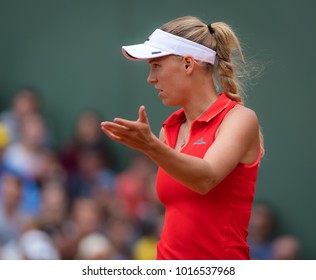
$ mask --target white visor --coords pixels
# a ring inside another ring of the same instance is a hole
[[[197,43],[192,41],[172,34],[161,30],[157,28],[146,41],[142,44],[133,45],[127,46],[123,46],[122,50],[125,57],[131,60],[148,60],[154,58],[168,55],[173,54],[182,56],[191,55],[197,60],[213,64],[215,63],[216,52],[209,48]]]

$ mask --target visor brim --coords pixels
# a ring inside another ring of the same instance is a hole
[[[147,60],[163,56],[170,55],[171,53],[155,48],[146,44],[139,44],[135,45],[125,46],[122,47],[122,51],[125,57],[130,60]]]

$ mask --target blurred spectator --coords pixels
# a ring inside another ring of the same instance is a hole
[[[41,158],[41,154],[44,149],[44,136],[45,127],[43,118],[39,114],[26,114],[21,122],[21,139],[9,145],[3,153],[2,163],[5,168],[12,170],[22,178],[23,182],[23,190],[22,209],[28,213],[33,215],[37,214],[39,207],[39,187],[36,182],[39,171],[42,165]]]
[[[78,246],[81,239],[90,234],[96,232],[102,232],[104,228],[104,224],[101,218],[100,211],[98,204],[92,199],[88,198],[77,198],[72,206],[70,215],[68,220],[65,224],[63,228],[62,237],[58,244],[59,244],[60,251],[62,259],[75,259],[77,255]]]
[[[0,246],[5,244],[17,238],[21,232],[21,227],[23,223],[24,215],[20,209],[22,197],[23,189],[22,182],[21,178],[12,173],[8,172],[4,172],[1,177],[0,190],[1,191],[0,198]]]
[[[114,259],[139,259],[137,258],[151,259],[155,255],[157,238],[160,233],[161,228],[156,226],[157,217],[162,213],[163,209],[160,205],[155,194],[155,188],[156,168],[148,158],[142,154],[138,153],[134,153],[127,164],[127,168],[118,174],[115,183],[114,198],[108,201],[107,207],[109,215],[106,226],[106,233],[115,248]],[[141,249],[146,249],[146,252],[140,253]]]
[[[78,254],[77,259],[86,260],[108,260],[112,258],[113,249],[111,244],[108,238],[103,234],[96,232],[94,232],[87,235],[80,240],[78,247]]]
[[[53,240],[59,241],[61,237],[64,225],[68,219],[68,210],[69,212],[68,203],[68,199],[64,187],[60,181],[46,181],[41,190],[41,205],[38,220],[41,229],[42,229],[51,236]]]
[[[10,139],[9,132],[6,126],[2,123],[0,123],[0,177],[4,169],[3,156],[6,149],[10,142]]]
[[[31,216],[36,216],[38,213],[40,202],[40,193],[38,187],[35,182],[31,179],[27,178],[14,169],[3,166],[3,169],[1,174],[0,175],[0,191],[5,186],[3,186],[5,175],[8,174],[17,178],[22,181],[22,198],[19,207],[22,212],[26,215]],[[1,197],[1,192],[0,193],[0,199]]]
[[[5,124],[0,122],[0,159],[2,163],[2,156],[4,151],[9,144],[11,140],[10,137],[8,129],[5,125]]]
[[[55,150],[48,148],[44,149],[43,149],[39,155],[39,161],[40,163],[36,179],[38,184],[40,188],[48,182],[52,181],[56,181],[61,183],[62,184],[66,184],[67,179],[67,175],[59,159],[57,152],[55,152]]]
[[[271,206],[266,203],[260,202],[261,203],[256,203],[253,207],[252,213],[250,219],[249,228],[248,243],[250,247],[250,255],[252,259],[263,260],[272,259],[272,241],[275,237],[277,233],[276,224],[276,218]]]
[[[157,252],[156,248],[162,228],[164,216],[163,214],[158,214],[147,218],[147,221],[142,223],[142,233],[140,237],[136,241],[133,245],[132,250],[132,258],[135,260],[156,260],[156,252]]]
[[[77,233],[77,235],[81,237],[93,232],[98,231],[102,231],[104,227],[101,220],[100,211],[98,204],[92,199],[88,198],[78,198],[75,202],[72,209],[72,218],[74,229]]]
[[[147,236],[143,236],[136,241],[133,247],[133,259],[136,260],[155,260],[156,258],[156,248],[158,240],[158,239],[153,236],[149,235]]]
[[[148,203],[152,198],[151,194],[153,186],[153,178],[155,177],[156,171],[155,167],[151,161],[144,155],[139,153],[135,153],[128,164],[127,168],[117,175],[115,187],[116,193],[124,208],[126,213],[128,214],[128,218],[135,222],[142,220],[147,214],[149,210],[148,208],[149,204]]]
[[[3,156],[6,149],[10,142],[10,139],[8,130],[6,126],[2,123],[0,123],[0,177],[4,169]]]
[[[21,121],[21,131],[20,140],[17,141],[8,146],[3,156],[3,161],[5,165],[18,171],[24,176],[35,180],[37,177],[39,168],[41,164],[40,157],[41,153],[45,147],[45,125],[44,120],[41,115],[33,113],[25,115]]]
[[[32,229],[27,231],[26,231],[19,237],[17,241],[8,243],[7,245],[3,247],[2,254],[2,259],[28,260],[59,260],[59,254],[54,244],[48,235],[44,232],[40,230],[36,229]]]
[[[115,165],[115,158],[114,158],[107,141],[108,141],[100,129],[100,125],[101,119],[97,114],[97,113],[91,110],[84,110],[78,117],[76,123],[74,135],[70,138],[66,144],[62,145],[60,153],[62,163],[68,172],[72,172],[78,168],[79,155],[82,150],[89,149],[98,149],[104,165],[108,169],[114,169]]]
[[[107,143],[107,139],[99,128],[100,124],[100,119],[96,112],[88,110],[84,110],[79,116],[76,123],[75,132],[71,139],[60,149],[60,156],[61,162],[67,173],[67,194],[70,200],[70,204],[79,197],[88,197],[97,198],[105,192],[112,191],[115,177],[115,173],[112,168],[114,166],[112,153]]]
[[[277,231],[276,224],[276,216],[272,208],[268,203],[263,202],[259,202],[254,205],[249,225],[248,243],[250,247],[250,254],[252,259],[265,260],[293,260],[301,258],[301,248],[299,240],[294,236],[286,234],[281,234]]]
[[[80,197],[97,197],[98,192],[102,191],[103,189],[108,190],[114,189],[113,188],[115,177],[115,173],[111,170],[106,168],[102,154],[102,148],[100,151],[100,147],[96,146],[86,146],[77,151],[77,167],[69,174],[67,186],[68,188],[68,195],[71,203],[76,199]]]
[[[13,99],[11,108],[5,111],[0,114],[0,122],[3,122],[8,129],[12,142],[20,140],[20,123],[26,115],[34,113],[40,113],[40,109],[39,96],[38,92],[35,88],[27,87],[18,89],[15,94]]]
[[[272,259],[277,260],[297,260],[301,259],[301,246],[299,241],[295,236],[289,235],[282,235],[280,236],[279,236],[273,241],[272,246],[273,252]]]
[[[105,233],[113,245],[113,249],[114,249],[112,257],[113,259],[126,260],[132,259],[132,248],[133,244],[136,240],[137,233],[137,229],[130,220],[125,217],[112,216],[107,222],[106,227]]]
[[[72,219],[69,215],[69,206],[67,194],[63,183],[59,180],[51,180],[44,183],[41,190],[41,206],[38,220],[40,228],[48,234],[53,241],[60,255],[60,259],[73,259],[75,254],[77,243],[76,245],[77,232],[74,228]]]

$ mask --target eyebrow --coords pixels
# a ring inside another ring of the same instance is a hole
[[[149,59],[148,62],[150,64],[154,62],[158,62],[160,60],[156,58],[152,58],[154,59]]]

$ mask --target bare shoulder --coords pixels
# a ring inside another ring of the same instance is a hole
[[[233,141],[237,145],[239,145],[248,150],[257,150],[259,146],[259,124],[258,119],[256,113],[252,109],[245,107],[241,105],[236,105],[225,117],[223,121],[219,127],[216,134],[216,138],[221,138],[221,140]]]
[[[242,127],[244,126],[250,128],[257,129],[258,127],[258,118],[256,112],[251,109],[247,107],[240,105],[236,105],[226,116],[223,121],[224,126],[225,124],[230,125],[228,124],[235,125],[239,125],[237,126]]]
[[[251,117],[257,119],[257,115],[256,115],[255,111],[245,106],[238,104],[228,113],[228,115],[231,114],[240,114],[245,116],[251,118]]]
[[[256,113],[252,109],[245,107],[241,105],[236,105],[226,116],[221,124],[219,134],[223,133],[224,135],[229,136],[230,140],[240,145],[240,150],[244,152],[241,158],[240,157],[240,162],[246,164],[252,164],[257,159],[259,148],[260,150],[259,122]]]

